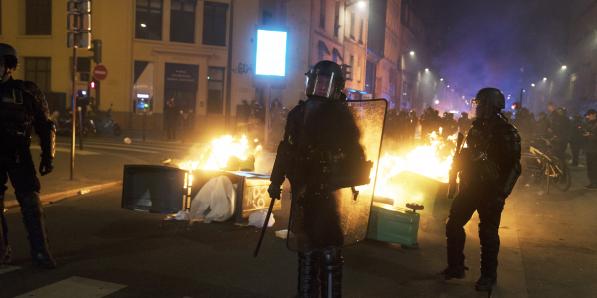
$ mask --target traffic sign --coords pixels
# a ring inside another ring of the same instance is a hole
[[[107,76],[108,72],[106,67],[104,65],[100,64],[99,64],[95,66],[92,73],[95,80],[104,80]]]

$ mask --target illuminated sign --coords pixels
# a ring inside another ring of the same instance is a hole
[[[259,29],[257,32],[257,41],[256,62],[255,73],[256,75],[285,77],[286,72],[286,63],[287,41],[287,32],[283,31],[278,31]]]

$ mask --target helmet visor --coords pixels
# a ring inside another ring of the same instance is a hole
[[[334,84],[335,77],[333,73],[330,75],[318,74],[313,78],[309,78],[307,83],[308,87],[311,83],[312,85],[311,89],[308,95],[316,96],[324,98],[331,98],[333,94]],[[308,81],[313,79],[313,82]]]
[[[5,56],[0,56],[0,65],[1,65],[9,69],[11,69],[16,68],[17,64],[17,60],[15,56],[9,55],[3,55]]]

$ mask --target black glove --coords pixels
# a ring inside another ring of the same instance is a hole
[[[40,175],[44,176],[52,172],[53,168],[53,160],[49,158],[42,158],[41,163],[40,161],[39,171]]]
[[[268,186],[268,191],[270,198],[275,199],[280,199],[281,197],[281,190],[282,192],[281,186],[277,184],[271,183],[269,187]]]

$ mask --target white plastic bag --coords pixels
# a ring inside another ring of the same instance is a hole
[[[253,226],[258,228],[262,228],[267,214],[267,210],[259,210],[252,212],[249,216],[249,226]],[[275,221],[273,213],[272,213],[269,219],[268,226],[268,227],[272,227],[274,225]]]
[[[236,194],[233,185],[228,177],[224,176],[219,176],[209,180],[199,191],[191,203],[190,216],[191,222],[196,221],[203,221],[207,223],[214,221],[222,222],[227,220],[234,214]]]

